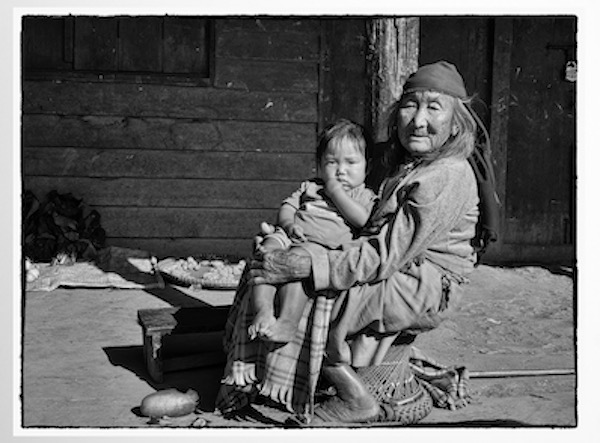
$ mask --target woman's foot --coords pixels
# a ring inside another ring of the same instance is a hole
[[[273,315],[269,314],[258,314],[254,319],[252,323],[248,328],[248,334],[251,341],[258,337],[262,337],[269,332],[271,327],[276,323],[276,319]]]
[[[310,426],[330,426],[336,423],[357,423],[376,422],[380,416],[381,410],[379,404],[375,401],[369,404],[360,404],[339,398],[338,396],[334,396],[320,403],[315,406],[313,419],[310,422]]]
[[[289,320],[279,318],[272,324],[263,332],[259,334],[260,338],[265,341],[277,343],[287,343],[293,340],[297,331],[297,325],[293,322]]]
[[[349,423],[360,423],[372,421],[376,421],[379,416],[381,409],[377,400],[368,391],[366,387],[360,378],[350,366],[346,364],[331,366],[328,365],[323,367],[323,374],[328,380],[334,384],[337,392],[336,396],[325,401],[315,407],[314,417],[310,425],[319,425],[336,422]]]

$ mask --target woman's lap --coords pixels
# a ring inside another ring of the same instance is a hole
[[[316,312],[320,314],[307,323],[303,321],[304,338],[296,344],[291,344],[292,348],[297,346],[298,351],[305,346],[300,344],[309,337],[312,357],[306,357],[304,364],[311,366],[312,370],[296,368],[291,373],[296,371],[314,373],[301,389],[309,398],[312,394],[319,369],[319,361],[314,356],[323,354],[325,343],[319,345],[315,338],[329,329],[327,351],[337,361],[332,349],[339,351],[344,344],[347,337],[368,327],[379,333],[390,333],[422,326],[424,316],[429,310],[430,318],[425,315],[426,330],[434,327],[442,293],[441,273],[428,261],[419,266],[414,265],[405,273],[398,272],[385,281],[353,288],[348,291],[342,291],[334,301],[329,296],[318,298],[325,304],[315,312],[307,307],[308,315],[313,317]],[[256,343],[234,338],[244,336],[248,320],[252,315],[246,302],[239,304],[242,300],[248,301],[248,288],[239,287],[236,299],[238,308],[231,319],[232,323],[228,325],[227,339],[229,351],[227,367],[231,370],[234,360],[243,365],[266,364],[264,368],[253,374],[264,382],[264,377],[274,379],[269,374],[280,365],[272,359],[285,349],[279,350],[267,358],[254,355]],[[307,400],[296,399],[301,401],[292,407],[297,411],[303,408],[299,405]],[[314,321],[318,317],[322,323],[315,329]],[[282,388],[295,391],[299,388],[290,385]],[[290,398],[286,403],[289,408],[294,401]],[[221,407],[231,401],[223,399]]]
[[[442,275],[438,269],[428,261],[424,261],[421,265],[414,264],[407,270],[403,272],[397,272],[386,280],[372,284],[362,285],[341,293],[334,305],[332,330],[335,334],[348,336],[359,332],[366,328],[370,328],[379,333],[393,333],[421,327],[428,329],[435,327],[434,323],[439,310],[442,296]]]

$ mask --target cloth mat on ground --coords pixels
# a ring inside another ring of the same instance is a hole
[[[51,291],[61,286],[66,287],[110,288],[131,289],[147,289],[164,288],[164,282],[159,272],[155,271],[155,261],[148,251],[111,246],[100,250],[93,262],[77,262],[70,265],[52,265],[44,263],[36,263],[41,275],[35,280],[26,284],[26,291]]]
[[[454,410],[467,406],[471,401],[471,397],[468,389],[469,373],[466,367],[462,366],[446,366],[439,363],[423,353],[421,350],[413,346],[411,350],[409,367],[418,379],[421,385],[425,388],[432,398],[434,405],[439,408]]]

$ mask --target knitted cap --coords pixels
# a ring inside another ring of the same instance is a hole
[[[454,65],[445,61],[440,61],[435,63],[422,66],[407,79],[403,89],[403,93],[413,92],[419,90],[431,90],[446,94],[454,97],[463,98],[467,97],[466,89],[462,77]]]

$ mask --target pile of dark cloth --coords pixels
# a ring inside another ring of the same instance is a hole
[[[38,199],[31,190],[26,190],[23,195],[22,213],[23,233],[23,255],[33,262],[50,262],[54,264],[66,264],[73,263],[79,260],[88,261],[94,260],[99,249],[105,247],[106,233],[100,223],[100,214],[95,210],[91,210],[83,203],[82,199],[77,199],[70,193],[61,194],[54,190],[50,191],[43,200]]]

